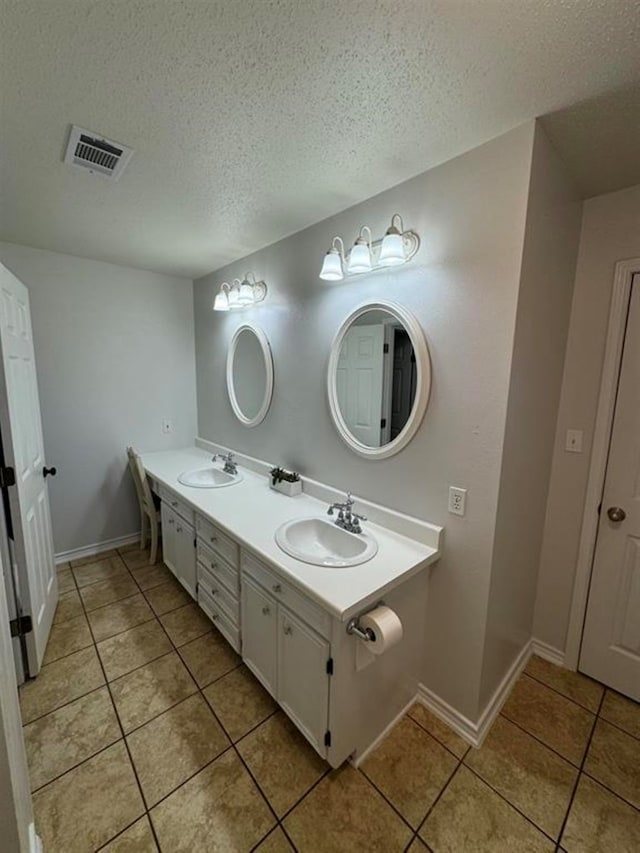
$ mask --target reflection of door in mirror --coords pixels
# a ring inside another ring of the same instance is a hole
[[[344,336],[339,357],[336,375],[336,389],[339,408],[346,426],[356,439],[363,444],[372,447],[381,446],[381,433],[383,386],[384,330],[382,324],[374,325],[356,325],[350,328]]]
[[[394,327],[392,400],[390,424],[390,440],[394,440],[402,430],[409,418],[415,397],[417,377],[415,353],[408,334],[403,327]]]

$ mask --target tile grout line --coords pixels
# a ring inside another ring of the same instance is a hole
[[[535,734],[531,732],[518,722],[501,711],[499,715],[515,726],[523,732],[528,735],[567,763],[574,769],[579,769],[580,765],[575,763],[540,738]],[[592,714],[595,722],[597,720],[597,716]]]
[[[521,673],[539,684],[547,688],[568,701],[569,701],[581,708],[595,715],[598,711],[584,705],[560,690],[527,671],[526,669]],[[606,691],[606,687],[598,682],[593,682],[602,688],[604,694]],[[598,699],[597,706],[600,707],[603,696]]]

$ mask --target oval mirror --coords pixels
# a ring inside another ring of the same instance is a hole
[[[431,380],[430,362],[426,340],[418,322],[412,314],[400,305],[383,301],[361,305],[349,315],[338,330],[331,349],[328,372],[328,394],[331,413],[341,438],[357,453],[368,458],[386,458],[398,452],[410,441],[421,423],[428,402]]]
[[[229,347],[226,366],[227,389],[231,405],[236,416],[245,426],[253,427],[260,423],[266,415],[271,401],[273,386],[273,365],[271,352],[268,340],[262,330],[249,324],[244,324],[235,331]]]

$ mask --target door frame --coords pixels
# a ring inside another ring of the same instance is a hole
[[[640,274],[640,257],[618,261],[615,266],[604,357],[584,506],[564,658],[564,666],[575,671],[578,667],[600,516],[598,510],[603,494],[612,431],[631,290],[634,274]]]

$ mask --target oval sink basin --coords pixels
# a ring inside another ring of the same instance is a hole
[[[199,488],[219,488],[233,485],[239,482],[243,479],[242,474],[231,475],[218,468],[210,467],[182,472],[178,477],[178,481],[182,484],[190,487]]]
[[[378,552],[378,543],[369,533],[356,534],[348,532],[323,518],[304,518],[284,523],[275,533],[276,544],[287,554],[301,561],[320,566],[339,568],[358,565],[371,559]]]

